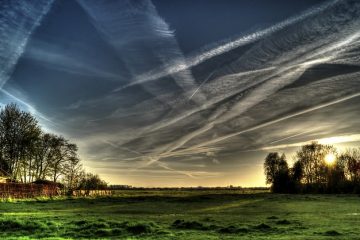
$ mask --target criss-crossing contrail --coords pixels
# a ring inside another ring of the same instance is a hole
[[[240,135],[276,124],[286,120],[360,96],[358,68],[360,50],[360,8],[351,1],[332,0],[262,30],[214,44],[188,56],[184,56],[169,25],[159,14],[150,0],[138,1],[127,0],[117,1],[76,0],[89,18],[99,43],[107,49],[111,49],[108,56],[114,65],[110,67],[101,64],[102,59],[92,59],[88,62],[84,61],[92,54],[82,56],[83,49],[63,51],[56,41],[44,45],[45,39],[35,39],[26,50],[29,59],[66,74],[79,75],[83,78],[98,78],[112,80],[105,90],[95,89],[85,93],[83,99],[70,99],[76,104],[66,110],[77,115],[68,120],[79,127],[83,118],[94,126],[91,132],[81,125],[84,135],[93,137],[92,141],[87,142],[86,147],[103,141],[102,147],[114,152],[105,152],[107,159],[130,160],[144,168],[153,164],[159,168],[193,178],[200,176],[200,172],[178,170],[169,160],[179,161],[190,156],[203,157],[212,152],[221,154],[231,150],[236,141],[226,143],[229,148],[223,146],[224,142]],[[9,0],[5,0],[0,12],[0,88],[3,98],[18,101],[41,120],[51,121],[36,111],[35,105],[20,99],[22,95],[9,90],[10,85],[3,86],[10,77],[32,34],[53,4],[50,0],[29,1],[19,4]],[[311,72],[334,63],[352,65],[320,76]],[[284,138],[279,132],[277,142],[301,135],[297,134]],[[128,79],[126,84],[115,90],[124,79]],[[259,138],[253,141],[257,144],[264,138]],[[142,86],[128,88],[138,84]],[[81,45],[74,44],[74,49]]]
[[[158,14],[155,7],[150,0],[146,0],[139,2],[129,0],[117,1],[77,0],[92,19],[94,25],[103,36],[106,42],[109,43],[128,68],[130,80],[134,79],[152,69],[162,67],[169,63],[186,66],[185,60],[176,40],[173,32],[168,25]],[[169,73],[169,77],[185,92],[195,87],[196,83],[189,69],[184,68],[178,71]],[[149,84],[143,87],[149,93],[156,97],[162,93],[161,89],[153,85]],[[204,96],[198,94],[194,101],[200,101],[204,100]]]
[[[0,13],[0,89],[8,81],[14,68],[24,51],[30,37],[34,30],[40,25],[41,21],[51,8],[53,0],[22,1],[21,1],[5,0],[1,2]]]
[[[299,79],[303,72],[313,66],[324,63],[330,63],[347,52],[357,50],[360,35],[356,27],[359,19],[349,14],[345,14],[340,17],[330,15],[336,13],[335,9],[329,16],[322,16],[309,26],[304,23],[304,34],[312,34],[317,33],[318,37],[316,40],[310,38],[305,41],[293,44],[285,38],[279,38],[284,42],[276,42],[277,48],[272,49],[271,53],[264,53],[269,60],[278,64],[278,68],[276,68],[261,81],[261,84],[256,85],[242,98],[231,106],[224,112],[215,112],[207,118],[211,119],[203,125],[196,129],[179,137],[175,140],[167,145],[166,149],[154,153],[156,157],[149,161],[152,163],[163,157],[176,156],[179,149],[184,153],[183,149],[195,149],[192,147],[185,147],[186,144],[210,131],[216,126],[227,122],[239,116],[283,88]],[[196,146],[204,146],[207,144],[213,144],[239,134],[254,130],[301,114],[328,106],[326,103],[325,105],[317,106],[302,112],[289,115],[276,121],[271,121],[252,128],[231,134],[224,135]],[[334,104],[349,99],[346,97],[330,104]],[[261,57],[262,48],[256,49]],[[351,99],[359,95],[351,95]],[[283,46],[288,50],[284,53]],[[333,24],[339,24],[334,29]],[[291,39],[295,36],[287,36]],[[211,82],[217,82],[216,78]],[[307,36],[301,36],[302,39]],[[291,46],[285,47],[290,44]],[[164,147],[159,148],[164,149]]]
[[[42,120],[44,120],[48,123],[52,124],[53,125],[57,125],[57,124],[47,117],[35,109],[32,105],[25,101],[17,97],[8,91],[5,91],[7,90],[1,88],[0,91],[1,93],[5,95],[11,99],[11,101],[15,101],[17,103],[21,104],[21,105],[26,107],[27,111],[29,111],[37,117],[38,117]]]
[[[229,40],[226,44],[221,43],[217,46],[210,49],[206,49],[187,58],[184,63],[180,64],[176,64],[168,65],[164,68],[152,70],[143,74],[138,75],[134,81],[117,89],[118,91],[123,90],[129,87],[134,85],[156,80],[168,75],[183,71],[199,64],[214,57],[225,53],[237,48],[248,44],[256,41],[294,24],[303,20],[313,15],[315,15],[323,11],[339,2],[339,0],[333,0],[335,1],[330,1],[316,7],[310,9],[306,11],[301,14],[287,19],[268,28],[252,33],[248,35],[242,36],[234,40]]]
[[[312,107],[298,112],[282,117],[250,128],[222,136],[212,140],[206,141],[188,148],[186,150],[181,152],[186,153],[186,151],[193,151],[199,147],[210,146],[229,139],[245,133],[257,130],[289,119],[292,118],[308,113],[327,107],[336,104],[352,99],[358,97],[360,97],[360,92],[358,92],[342,98]],[[172,154],[167,154],[163,157],[175,156],[179,155],[175,152],[170,153]]]

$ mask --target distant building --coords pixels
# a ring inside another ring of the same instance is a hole
[[[6,183],[11,182],[11,178],[9,174],[7,172],[0,168],[0,183]]]

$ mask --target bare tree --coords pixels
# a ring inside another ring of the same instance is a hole
[[[346,151],[339,156],[339,160],[342,162],[345,168],[345,174],[347,178],[351,181],[355,183],[360,181],[360,148],[348,148],[350,149],[346,149]]]
[[[76,189],[80,187],[81,182],[85,177],[85,172],[81,163],[79,159],[75,158],[65,164],[64,168],[65,172],[64,173],[64,183],[69,192]]]
[[[268,184],[272,184],[271,188],[273,192],[286,192],[288,191],[287,186],[288,188],[289,178],[289,170],[285,154],[280,155],[276,152],[271,152],[273,153],[269,153],[265,159],[264,166],[265,173],[266,177],[266,183]]]
[[[40,136],[41,130],[36,119],[29,113],[20,110],[16,104],[10,104],[0,111],[0,158],[3,166],[5,166],[7,171],[13,180],[17,178],[23,182],[27,182],[29,174],[27,170],[32,168],[33,161],[32,157],[35,147],[35,143]]]
[[[303,176],[306,183],[323,183],[327,181],[327,175],[328,167],[325,162],[325,156],[328,154],[336,154],[336,150],[333,146],[329,145],[323,145],[316,142],[312,142],[312,143],[304,145],[301,148],[296,154],[297,159],[301,163],[303,172]]]

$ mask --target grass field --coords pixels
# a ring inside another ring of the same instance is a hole
[[[8,200],[0,203],[0,239],[125,239],[360,239],[360,197],[356,195],[275,195],[267,193],[247,194],[229,190],[215,191],[132,191],[118,191],[116,196],[102,198],[84,199],[62,199]]]

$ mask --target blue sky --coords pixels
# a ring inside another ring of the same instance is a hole
[[[267,151],[285,151],[290,159],[298,146],[312,140],[335,144],[341,148],[358,145],[360,138],[360,128],[358,124],[360,87],[359,76],[360,7],[357,1],[344,0],[334,1],[309,0],[301,1],[252,1],[218,0],[168,1],[164,0],[112,1],[83,0],[73,1],[2,1],[0,9],[0,82],[2,86],[0,97],[1,104],[16,102],[23,108],[35,114],[46,130],[64,135],[79,145],[81,157],[86,168],[99,174],[109,182],[142,186],[219,186],[230,185],[255,186],[264,185],[262,164]]]

